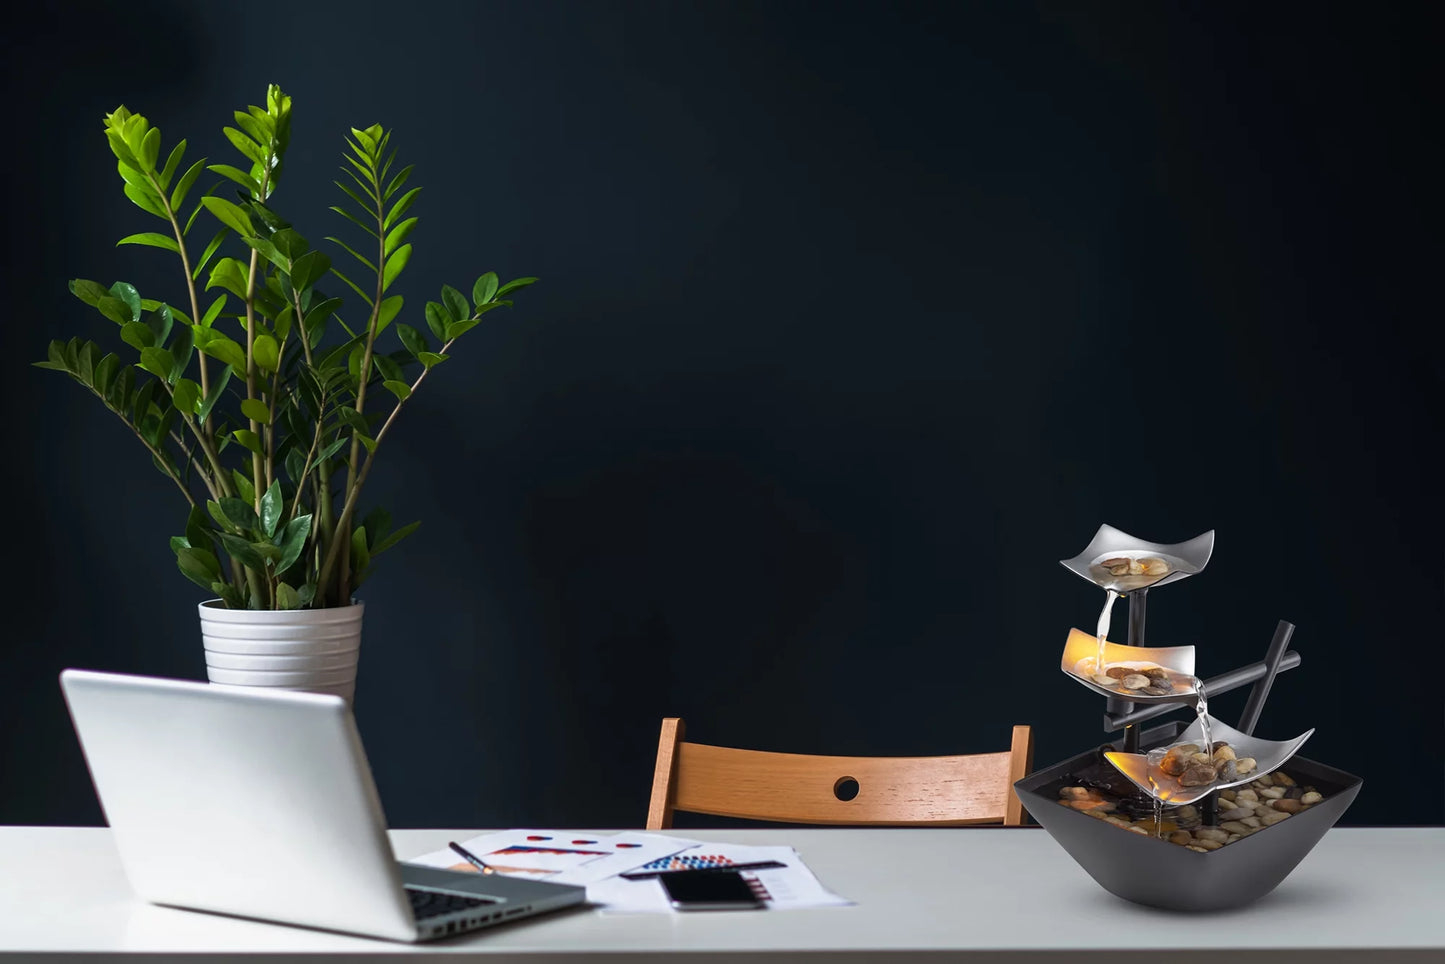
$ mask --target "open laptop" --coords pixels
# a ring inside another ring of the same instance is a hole
[[[336,696],[67,669],[60,674],[61,687],[99,799],[129,881],[140,898],[156,904],[407,942],[426,941],[583,903],[586,888],[543,881],[451,871],[399,862],[390,847],[382,808],[349,706]]]

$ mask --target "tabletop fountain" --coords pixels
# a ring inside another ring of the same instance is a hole
[[[1147,593],[1205,570],[1214,546],[1213,529],[1181,544],[1152,543],[1103,524],[1083,552],[1060,563],[1106,593],[1093,634],[1074,627],[1066,638],[1059,668],[1068,677],[1105,698],[1104,730],[1119,738],[1029,775],[1014,785],[1026,809],[1099,884],[1122,899],[1173,910],[1214,910],[1245,905],[1269,893],[1288,875],[1351,804],[1363,783],[1358,777],[1297,755],[1314,730],[1281,741],[1260,739],[1252,734],[1277,673],[1298,667],[1301,656],[1288,648],[1295,626],[1281,619],[1262,660],[1204,679],[1197,675],[1195,646],[1149,647],[1145,641]],[[1253,683],[1239,721],[1233,727],[1209,713],[1209,698]],[[1128,601],[1127,644],[1108,639],[1116,600]],[[1194,718],[1141,730],[1144,722],[1180,709],[1192,709]]]

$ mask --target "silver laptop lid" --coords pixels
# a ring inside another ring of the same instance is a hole
[[[417,939],[417,929],[385,829],[385,818],[352,716],[341,697],[67,669],[60,674],[61,686],[104,813],[129,880],[140,897],[154,903],[409,941]]]

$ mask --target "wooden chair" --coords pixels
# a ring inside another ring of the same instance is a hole
[[[779,753],[683,742],[684,724],[680,718],[663,719],[646,828],[652,830],[672,828],[674,811],[787,823],[864,826],[961,826],[983,824],[1022,825],[1024,810],[1012,784],[1030,772],[1033,736],[1028,725],[1013,726],[1011,749],[1007,752],[925,757],[854,757]]]

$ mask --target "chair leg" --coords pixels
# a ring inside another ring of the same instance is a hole
[[[677,761],[677,748],[684,735],[684,724],[680,718],[664,718],[661,728],[646,826],[649,831],[672,828],[674,803],[676,796],[675,784]]]

